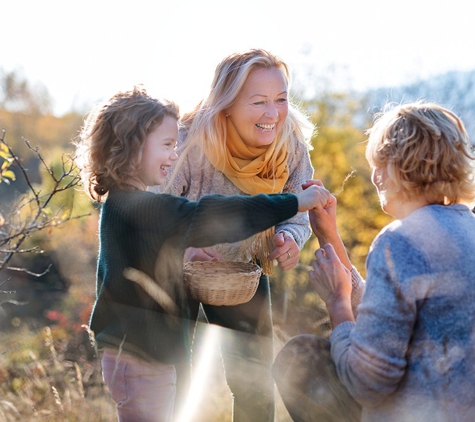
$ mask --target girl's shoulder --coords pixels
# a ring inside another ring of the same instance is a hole
[[[139,212],[146,212],[149,210],[156,210],[159,208],[175,208],[180,206],[184,202],[189,201],[185,198],[181,197],[149,190],[145,191],[137,190],[128,191],[119,189],[111,191],[103,207],[125,208],[129,213],[134,211]]]

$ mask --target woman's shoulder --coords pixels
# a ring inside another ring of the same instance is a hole
[[[308,152],[312,147],[310,141],[303,140],[299,138],[295,132],[292,132],[290,136],[289,137],[289,143],[288,141],[289,148],[293,149],[296,151]]]
[[[289,140],[288,155],[288,164],[289,170],[291,174],[299,179],[306,180],[313,177],[314,170],[311,161],[308,145],[305,144],[298,140],[296,136],[291,136]]]

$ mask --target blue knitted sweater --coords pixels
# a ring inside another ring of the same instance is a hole
[[[403,220],[394,221],[383,230],[374,241],[367,259],[367,274],[366,287],[355,323],[347,322],[338,325],[331,334],[332,354],[340,378],[352,394],[363,406],[362,421],[474,422],[475,415],[475,217],[468,207],[458,204],[449,206],[435,205],[422,207]]]

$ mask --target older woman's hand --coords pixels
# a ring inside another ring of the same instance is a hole
[[[341,261],[348,270],[352,268],[346,249],[338,233],[336,218],[337,208],[337,200],[332,194],[325,206],[319,209],[314,208],[314,209],[308,211],[309,219],[312,230],[318,240],[320,245],[324,245],[330,243],[333,247]],[[323,186],[323,183],[319,180],[309,180],[301,186],[304,190],[313,185]]]
[[[273,238],[273,242],[276,248],[269,254],[268,259],[271,260],[276,259],[280,268],[285,271],[294,268],[298,264],[300,251],[296,242],[291,236],[287,235],[283,232],[280,232],[275,234]]]
[[[308,212],[311,227],[313,232],[320,242],[321,244],[329,243],[321,240],[330,239],[337,235],[336,213],[337,207],[337,200],[332,194],[325,207],[318,209],[313,209]],[[301,186],[304,190],[313,185],[324,187],[323,183],[319,180],[309,180]]]
[[[330,315],[331,322],[333,328],[341,322],[350,321],[355,321],[351,307],[351,292],[352,288],[351,279],[351,272],[343,265],[331,244],[326,244],[315,252],[315,259],[312,264],[313,269],[309,273],[309,279],[311,284],[324,302]]]

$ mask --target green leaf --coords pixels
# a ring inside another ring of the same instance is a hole
[[[8,178],[15,182],[16,178],[16,177],[14,172],[10,170],[6,170],[1,173],[3,178]]]

